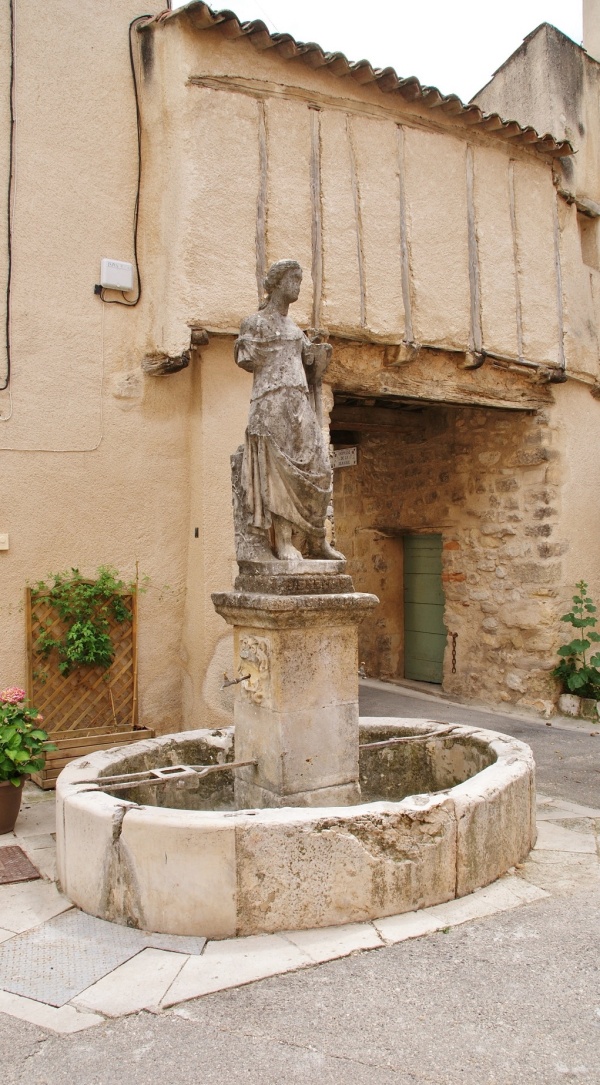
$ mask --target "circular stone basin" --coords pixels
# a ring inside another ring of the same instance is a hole
[[[501,733],[425,720],[364,718],[360,722],[361,745],[400,736],[410,741],[359,751],[363,804],[345,807],[289,807],[237,811],[233,804],[233,771],[224,770],[200,780],[145,786],[112,793],[101,778],[178,764],[222,764],[233,760],[233,728],[179,733],[96,753],[70,763],[57,780],[57,845],[61,890],[82,910],[102,918],[156,932],[219,938],[365,921],[443,903],[489,884],[526,856],[535,842],[534,762],[530,747]]]

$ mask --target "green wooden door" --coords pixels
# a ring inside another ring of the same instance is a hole
[[[410,679],[441,684],[443,676],[443,659],[447,635],[443,619],[445,602],[442,581],[442,535],[406,535],[404,539],[404,593],[405,677]]]

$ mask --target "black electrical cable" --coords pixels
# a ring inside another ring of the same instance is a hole
[[[15,68],[15,35],[14,0],[9,0],[10,64],[9,97],[9,173],[7,203],[7,266],[5,331],[7,368],[4,383],[0,386],[0,390],[5,390],[10,383],[11,369],[10,309],[11,303],[12,259],[12,218],[11,209],[13,194],[14,170],[14,135],[15,119],[14,96]]]
[[[100,293],[103,304],[114,304],[129,307],[134,307],[140,302],[142,291],[142,286],[138,258],[138,223],[142,168],[141,145],[141,116],[132,37],[134,26],[145,20],[152,19],[151,15],[136,16],[130,23],[128,31],[130,63],[135,101],[137,138],[137,150],[138,164],[136,193],[134,205],[133,228],[133,244],[134,262],[137,280],[137,296],[133,300],[121,299],[106,299],[103,288]]]

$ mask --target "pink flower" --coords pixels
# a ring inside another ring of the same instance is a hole
[[[0,702],[7,704],[17,704],[25,700],[26,694],[25,690],[23,690],[17,687],[9,687],[0,692]]]
[[[43,715],[38,713],[38,714],[35,718],[35,722],[42,723],[44,718]]]

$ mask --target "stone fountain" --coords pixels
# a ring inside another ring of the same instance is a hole
[[[358,624],[378,599],[355,591],[343,558],[327,540],[326,519],[331,497],[331,469],[320,414],[320,384],[332,350],[319,333],[304,334],[287,313],[298,296],[302,271],[295,261],[279,261],[267,274],[263,307],[243,322],[235,353],[237,364],[255,375],[245,444],[232,458],[234,525],[239,572],[233,590],[212,595],[217,612],[233,627],[236,695],[233,727],[186,732],[98,753],[68,765],[57,782],[57,833],[59,876],[63,891],[82,909],[103,918],[164,933],[205,935],[214,938],[366,920],[442,903],[488,884],[526,856],[535,841],[534,764],[527,746],[494,732],[424,720],[358,720]]]

